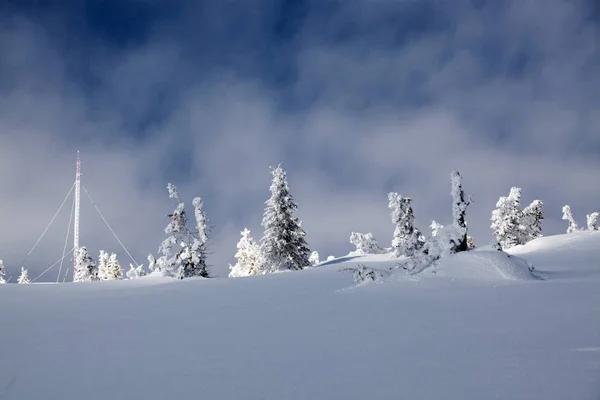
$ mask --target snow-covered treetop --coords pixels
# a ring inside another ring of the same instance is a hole
[[[203,209],[203,200],[199,197],[194,198],[192,203],[195,209],[196,228],[198,233],[198,239],[203,246],[208,242],[208,219]]]

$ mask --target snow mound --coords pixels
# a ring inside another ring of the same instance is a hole
[[[433,270],[436,276],[441,276],[453,278],[470,279],[495,280],[499,279],[506,280],[533,280],[540,279],[530,272],[530,264],[524,259],[498,251],[469,251],[442,258],[436,264]],[[427,269],[421,274],[426,274],[432,269]]]
[[[465,280],[535,280],[540,278],[530,272],[531,264],[525,259],[504,252],[479,250],[460,253],[444,257],[439,260],[433,265],[416,274],[411,275],[425,278],[432,277],[440,277]],[[388,254],[380,254],[376,255],[346,256],[322,264],[322,266],[335,265],[339,268],[352,268],[362,264],[370,268],[385,271],[389,271],[395,268],[398,260]]]

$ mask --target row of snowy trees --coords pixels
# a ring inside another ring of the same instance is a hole
[[[521,245],[537,238],[542,237],[542,222],[544,218],[543,207],[543,202],[540,200],[535,200],[529,205],[521,210],[521,188],[516,187],[512,187],[508,196],[500,197],[496,205],[496,209],[492,213],[491,222],[491,227],[494,236],[503,249],[508,249],[517,245]],[[575,232],[582,230],[575,221],[569,205],[565,205],[562,210],[563,214],[562,219],[569,222],[567,233]],[[598,230],[597,224],[600,217],[600,213],[595,212],[586,215],[588,230]]]
[[[270,190],[270,197],[267,201],[261,224],[265,231],[259,243],[255,242],[247,228],[241,232],[242,237],[238,243],[235,257],[237,261],[235,265],[230,266],[230,277],[238,277],[263,274],[287,270],[300,270],[319,262],[317,252],[311,254],[305,238],[306,234],[301,225],[301,221],[293,214],[298,207],[291,194],[285,171],[280,166],[271,169],[272,179]]]
[[[426,238],[414,224],[414,213],[412,207],[412,199],[393,192],[388,193],[388,207],[391,212],[390,216],[395,228],[390,248],[381,248],[371,233],[364,234],[353,232],[350,237],[350,242],[356,246],[356,251],[352,254],[389,254],[398,259],[397,268],[417,272],[427,267],[443,256],[468,250],[470,241],[467,230],[466,212],[471,200],[466,198],[462,185],[462,176],[456,171],[451,174],[452,220],[452,225],[445,227],[433,220],[431,226],[432,230],[431,237]],[[368,280],[374,281],[379,280],[390,274],[390,271],[382,271],[366,267],[362,265],[356,268],[344,269],[352,271],[357,282]]]

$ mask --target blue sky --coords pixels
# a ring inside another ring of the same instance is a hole
[[[568,202],[582,225],[587,213],[600,209],[600,186],[597,182],[600,150],[600,66],[598,8],[594,1],[406,1],[384,0],[328,1],[135,1],[88,2],[12,1],[0,7],[0,165],[2,231],[0,252],[9,270],[15,270],[70,188],[76,149],[83,151],[84,183],[139,262],[157,249],[171,204],[166,193],[166,182],[176,183],[189,204],[194,196],[202,196],[214,227],[211,261],[218,275],[225,275],[241,230],[248,226],[258,240],[264,201],[268,198],[269,166],[283,163],[311,246],[324,256],[349,252],[350,231],[371,232],[387,246],[393,231],[386,206],[386,192],[392,190],[413,198],[418,225],[425,232],[431,220],[450,222],[449,175],[453,168],[463,172],[465,189],[475,198],[469,212],[469,226],[477,244],[490,242],[489,217],[496,201],[514,185],[523,187],[523,203],[542,198],[546,208],[545,233],[557,233],[566,228],[559,209]],[[69,217],[65,211],[28,262],[32,271],[40,271],[60,257]],[[102,248],[127,258],[85,202],[82,211],[82,240],[95,254]]]

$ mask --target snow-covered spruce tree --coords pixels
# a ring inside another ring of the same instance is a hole
[[[167,215],[172,219],[164,230],[168,237],[164,239],[159,248],[159,253],[162,254],[156,261],[154,269],[159,271],[163,274],[169,276],[176,276],[180,273],[181,261],[181,254],[185,249],[186,243],[189,236],[187,225],[187,218],[185,208],[180,196],[175,185],[169,183],[167,186],[170,198],[175,199],[178,203],[172,214]]]
[[[149,269],[151,273],[155,271],[156,271],[160,272],[157,261],[153,255],[154,254],[148,254],[147,259],[149,263]],[[132,265],[131,263],[130,266]]]
[[[74,282],[93,281],[98,279],[98,272],[95,264],[86,247],[80,247],[77,252],[76,258],[75,271]]]
[[[148,256],[151,271],[158,271],[165,275],[176,277],[180,279],[196,276],[210,277],[206,263],[206,250],[208,234],[207,218],[202,208],[203,204],[200,198],[194,198],[193,203],[195,208],[196,232],[189,231],[187,216],[184,205],[175,185],[168,183],[169,197],[174,199],[179,203],[171,215],[167,215],[172,219],[164,230],[168,235],[159,248],[160,257],[156,261],[152,255]]]
[[[21,267],[21,273],[17,281],[18,284],[26,284],[31,283],[31,281],[28,276],[28,270],[23,267]]]
[[[309,259],[309,261],[313,267],[319,264],[320,262],[319,254],[317,251],[313,251],[310,256]]]
[[[385,249],[382,249],[378,244],[377,240],[373,237],[372,233],[368,233],[364,234],[356,232],[352,232],[349,239],[350,243],[356,246],[356,250],[352,253],[357,255],[366,254],[381,254],[385,252]]]
[[[109,272],[108,268],[109,254],[103,250],[100,250],[97,267],[98,271],[98,276],[99,280],[108,280]]]
[[[210,276],[206,262],[206,258],[208,239],[208,219],[203,209],[203,203],[200,197],[195,197],[192,203],[195,209],[196,233],[189,232],[188,242],[189,250],[189,258],[183,260],[183,268],[181,278],[195,277],[196,276],[207,278]]]
[[[237,244],[237,251],[235,255],[237,262],[234,266],[230,266],[231,273],[230,271],[229,277],[239,277],[256,275],[260,273],[261,264],[260,252],[260,248],[251,235],[251,231],[246,228],[241,232],[241,237]]]
[[[6,283],[5,278],[4,280],[5,272],[5,268],[3,262],[4,261],[0,259],[0,284]]]
[[[587,226],[588,230],[596,231],[598,228],[597,223],[598,225],[598,220],[600,217],[600,213],[596,212],[592,212],[594,213],[588,214],[586,216],[587,222]]]
[[[107,271],[106,278],[104,279],[111,280],[118,280],[122,278],[123,274],[121,267],[117,259],[116,253],[112,253],[108,260],[107,265]]]
[[[266,202],[266,206],[262,222],[264,233],[260,243],[260,249],[263,262],[262,269],[266,273],[284,270],[299,270],[310,265],[309,258],[310,251],[305,238],[305,233],[298,218],[294,216],[294,212],[297,208],[289,189],[285,171],[279,166],[271,170],[272,178],[270,189],[271,196]]]
[[[579,227],[575,221],[571,211],[571,209],[569,205],[565,205],[562,209],[563,214],[562,219],[565,220],[569,221],[569,225],[567,229],[567,233],[570,233],[575,232],[580,230]]]
[[[434,220],[433,220],[430,226],[430,227],[432,231],[432,237],[434,237],[437,235],[438,231],[445,227],[444,226],[438,223]]]
[[[394,238],[392,242],[392,251],[396,257],[404,256],[409,257],[413,256],[415,252],[422,248],[424,244],[424,239],[418,229],[414,227],[414,216],[411,204],[412,198],[405,198],[394,192],[389,192],[388,197],[389,202],[388,206],[391,210],[391,220],[396,226],[394,233]]]
[[[143,270],[143,265],[140,265],[136,267],[134,265],[130,263],[130,267],[128,271],[126,273],[126,277],[129,279],[133,279],[141,277],[146,275],[146,274]]]
[[[453,213],[453,225],[462,232],[464,232],[461,239],[454,250],[454,252],[460,252],[468,250],[467,239],[467,235],[466,210],[470,203],[470,200],[466,200],[462,186],[462,177],[458,171],[453,171],[451,174],[451,195],[453,199],[453,203],[452,207]]]
[[[532,240],[542,237],[542,220],[544,219],[543,214],[543,204],[541,200],[535,200],[523,210],[521,222],[520,224],[522,228],[522,237],[519,244],[524,244]]]
[[[500,198],[496,205],[497,208],[492,212],[491,222],[491,227],[494,236],[504,250],[515,246],[519,244],[522,236],[520,223],[522,218],[522,212],[520,208],[521,189],[516,187],[512,187],[509,196]]]

